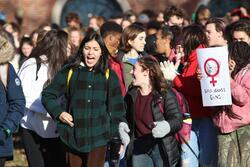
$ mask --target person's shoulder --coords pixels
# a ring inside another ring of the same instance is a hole
[[[34,58],[29,58],[25,60],[22,65],[20,69],[23,69],[33,65],[36,65],[36,59]]]
[[[167,88],[167,90],[165,94],[163,96],[166,98],[171,98],[176,97],[176,93],[174,92],[173,88]]]

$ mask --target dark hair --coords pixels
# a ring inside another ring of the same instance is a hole
[[[204,5],[200,5],[197,9],[195,13],[194,23],[198,24],[202,24],[200,22],[200,20],[201,22],[200,17],[202,17],[202,19],[207,20],[211,17],[211,13],[208,7]]]
[[[102,55],[99,60],[94,67],[94,71],[97,72],[102,72],[104,73],[108,67],[107,60],[108,62],[108,57],[110,56],[108,51],[102,38],[101,35],[94,31],[90,31],[92,32],[87,33],[85,37],[82,41],[79,48],[77,55],[73,61],[74,62],[70,63],[70,66],[79,66],[81,62],[84,62],[85,64],[84,59],[83,49],[85,46],[85,44],[93,40],[95,40],[99,45],[101,49],[102,53]]]
[[[160,28],[161,33],[163,38],[168,38],[170,41],[171,48],[172,46],[172,42],[174,38],[174,35],[170,28],[170,26],[164,25]]]
[[[121,49],[125,52],[129,52],[131,49],[132,48],[128,42],[130,40],[134,40],[138,35],[139,34],[143,32],[145,32],[145,31],[144,27],[136,24],[131,24],[130,26],[126,27],[123,31],[121,39],[121,44],[120,42]]]
[[[183,41],[183,38],[182,27],[181,27],[177,25],[174,25],[169,27],[171,31],[173,34],[173,41],[172,39],[171,44],[172,48],[174,48],[178,45],[182,45]]]
[[[65,18],[66,22],[69,23],[71,21],[75,21],[79,23],[80,23],[80,18],[78,14],[73,12],[71,12],[67,14]]]
[[[20,56],[19,63],[19,67],[21,67],[24,61],[25,61],[29,58],[25,56],[22,50],[23,45],[26,44],[27,44],[33,47],[33,43],[31,38],[29,37],[24,36],[21,38],[19,50]]]
[[[67,49],[68,37],[67,33],[61,30],[58,31],[54,30],[50,30],[52,31],[48,31],[42,39],[42,40],[38,42],[36,47],[32,50],[30,57],[34,57],[36,60],[39,67],[41,63],[48,63],[48,79],[47,83],[51,83],[50,82],[58,71],[59,71],[67,59]],[[45,60],[41,59],[42,54],[43,55],[44,55],[48,58]]]
[[[244,20],[240,21],[239,21],[234,24],[232,30],[232,32],[237,31],[242,31],[246,33],[249,37],[250,39],[250,21]]]
[[[170,6],[164,10],[164,20],[165,22],[169,21],[170,17],[174,16],[178,16],[178,17],[182,18],[184,17],[184,13],[183,10],[175,6]]]
[[[145,49],[145,52],[151,55],[155,55],[157,54],[156,49],[156,34],[150,34],[152,35],[147,35],[146,39],[145,40],[146,42],[145,47],[144,51]]]
[[[61,28],[57,23],[53,23],[49,26],[51,26],[51,29],[57,30],[61,30]]]
[[[152,20],[148,22],[146,26],[147,29],[154,29],[159,30],[161,27],[161,23],[157,21],[153,20]]]
[[[240,41],[238,42],[233,42],[228,45],[229,57],[230,58],[235,61],[236,65],[234,69],[231,74],[232,78],[234,78],[237,73],[243,68],[247,66],[250,62],[250,47],[246,42]]]
[[[155,90],[161,94],[163,94],[162,95],[167,93],[167,89],[169,86],[167,83],[161,70],[160,67],[159,63],[155,57],[151,56],[145,56],[138,59],[138,63],[139,63],[143,70],[143,71],[148,69],[149,71],[149,76],[151,84],[154,90]]]
[[[116,33],[120,33],[121,34],[123,29],[122,28],[120,25],[112,21],[107,21],[109,22],[105,22],[100,28],[100,33],[103,39],[104,38],[108,36],[108,35]]]
[[[25,44],[29,44],[27,45],[33,46],[32,39],[29,37],[23,36],[21,39],[20,43],[19,52],[21,56],[23,55],[22,48],[22,46]]]
[[[183,36],[184,40],[183,42],[184,54],[188,56],[189,55],[190,55],[192,51],[196,49],[198,46],[202,44],[206,46],[208,45],[208,41],[205,33],[202,27],[196,24],[193,24],[183,28]]]

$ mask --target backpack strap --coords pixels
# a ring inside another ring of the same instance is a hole
[[[106,80],[110,79],[109,78],[109,71],[110,73],[109,69],[106,69],[105,74]]]
[[[178,132],[177,131],[177,135],[181,138],[191,151],[197,159],[199,162],[200,165],[201,163],[198,157],[195,152],[191,147],[183,136]],[[158,101],[158,106],[161,112],[164,113],[164,110],[162,104],[162,102],[161,99],[159,103]]]
[[[8,74],[8,64],[3,64],[5,65],[0,65],[0,79],[2,82],[6,90],[7,88]]]
[[[67,88],[66,89],[68,95],[69,93],[69,88],[70,82],[73,72],[73,68],[70,68],[68,72],[67,79],[67,85],[66,83]]]

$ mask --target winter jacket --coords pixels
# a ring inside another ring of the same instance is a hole
[[[124,78],[123,67],[122,63],[116,59],[112,57],[110,57],[108,61],[109,65],[110,68],[115,72],[118,77],[122,93],[123,96],[125,96],[126,92],[125,82]]]
[[[198,66],[197,55],[197,49],[201,48],[205,48],[201,45],[191,52],[193,53],[188,56],[187,65],[188,66],[184,67],[183,72],[181,75],[177,75],[174,79],[173,81],[175,88],[183,94],[187,100],[189,104],[190,111],[192,118],[198,118],[211,117],[211,109],[208,107],[203,107],[201,90],[199,81],[197,78],[196,71]]]
[[[11,44],[0,36],[0,46],[1,44],[0,52],[0,64],[2,65],[8,63],[8,65],[7,87],[5,87],[0,80],[0,138],[0,157],[11,157],[13,154],[13,146],[12,133],[14,133],[17,129],[19,125],[20,119],[22,118],[24,111],[25,104],[25,100],[22,89],[21,84],[21,82],[18,77],[13,67],[9,62],[13,57],[14,49],[10,46]],[[3,43],[5,44],[3,46],[2,43]]]
[[[226,115],[226,111],[224,111],[220,113],[213,118],[213,120],[216,126],[220,129],[221,133],[229,133],[234,131],[243,126],[250,125],[250,64],[249,64],[239,72],[237,74],[235,77],[235,80],[231,79],[231,92],[233,100],[232,108],[232,112],[236,114],[241,117],[241,119],[231,118],[230,118]]]
[[[165,156],[168,157],[169,162],[171,167],[172,165],[170,164],[176,164],[178,160],[180,155],[179,153],[178,144],[175,138],[175,133],[179,131],[181,129],[182,125],[182,115],[181,110],[176,97],[174,93],[171,89],[168,89],[167,93],[163,98],[158,92],[154,91],[153,94],[153,101],[152,99],[151,104],[154,120],[155,121],[161,121],[165,119],[169,124],[170,126],[170,132],[164,137],[160,139],[160,142],[164,145],[160,145],[165,148]],[[125,100],[127,107],[127,112],[126,116],[130,130],[131,143],[129,144],[127,153],[132,155],[133,146],[133,142],[136,138],[135,134],[136,130],[135,123],[135,112],[134,110],[135,106],[134,106],[136,98],[138,94],[139,93],[137,88],[132,88],[132,89],[128,91],[127,95],[125,96]],[[165,111],[164,115],[161,115],[161,111],[158,103],[162,103],[163,108]]]
[[[50,116],[47,112],[43,105],[41,101],[41,93],[44,87],[44,83],[48,80],[48,65],[43,63],[41,63],[41,65],[38,71],[37,70],[38,64],[37,66],[36,59],[34,58],[30,58],[26,61],[25,61],[20,69],[18,74],[22,82],[22,85],[26,101],[26,107],[25,111],[24,116],[21,120],[21,127],[28,129],[34,132],[43,138],[53,138],[58,137],[58,133],[56,133],[56,124],[55,122]],[[41,56],[42,59],[46,59],[46,58],[45,54]]]
[[[130,73],[133,68],[134,64],[132,64],[132,63],[128,61],[128,55],[127,57],[125,52],[124,54],[124,52],[119,50],[117,58],[121,63],[122,61],[123,74],[125,82],[125,87],[127,91],[131,85],[132,81],[132,75]],[[146,56],[148,55],[144,52],[142,53],[138,53],[138,58],[143,57],[141,56]]]
[[[65,66],[59,73],[57,73],[50,85],[45,88],[42,93],[42,102],[47,110],[54,119],[58,121],[57,127],[60,134],[60,137],[65,144],[72,149],[82,153],[86,153],[100,146],[105,146],[112,136],[117,135],[118,137],[118,124],[124,119],[125,111],[123,98],[118,78],[114,71],[110,69],[109,72],[109,79],[106,78],[104,72],[99,72],[91,71],[82,63],[77,67],[73,67],[73,73],[69,85],[69,93],[67,96],[66,92],[67,78],[70,67]],[[69,102],[70,100],[69,111],[73,118],[74,127],[73,127],[61,122],[58,118],[62,112],[66,111],[66,108],[62,107],[57,99],[64,95]]]

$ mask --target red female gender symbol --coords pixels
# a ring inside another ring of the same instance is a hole
[[[218,82],[213,78],[218,75],[220,67],[220,66],[217,60],[213,58],[209,58],[205,61],[204,66],[205,73],[207,74],[207,76],[212,78],[213,79],[209,82],[214,86],[216,85],[214,84]],[[214,65],[215,63],[216,67],[210,66],[212,62]],[[214,70],[215,69],[217,70]]]

